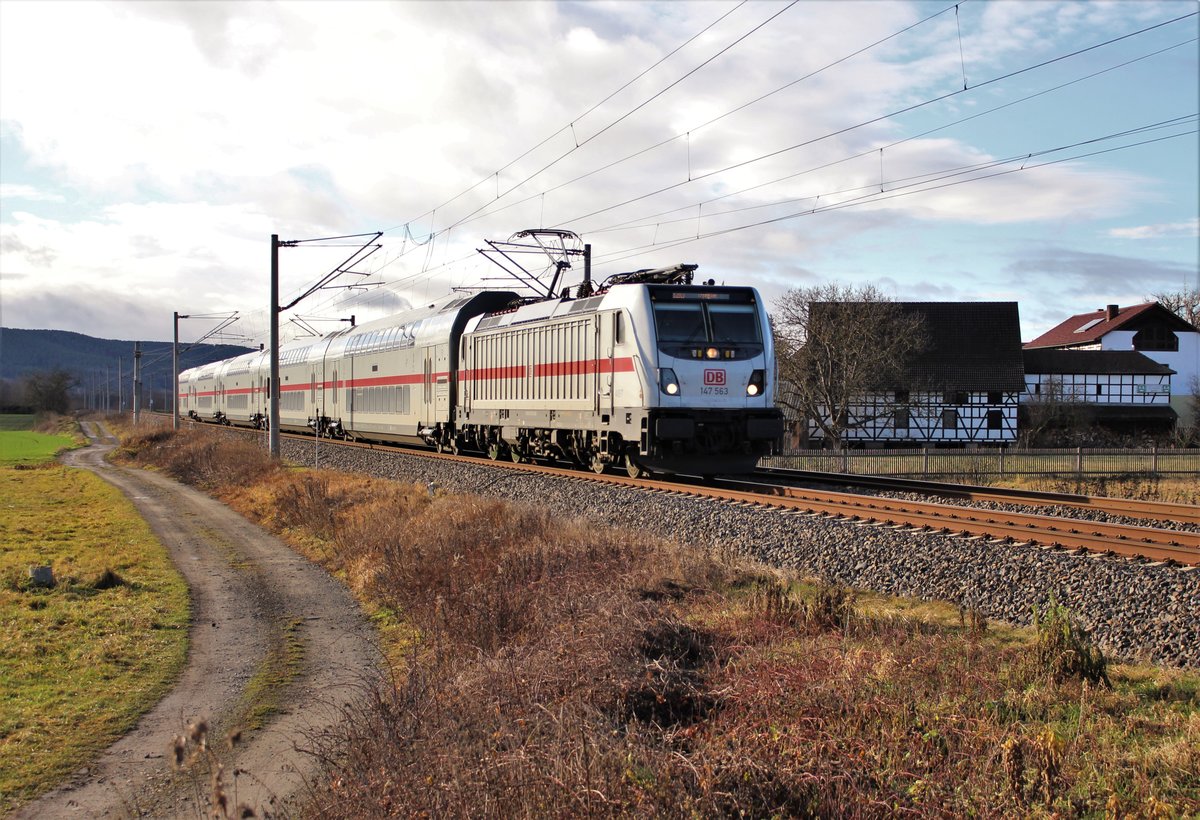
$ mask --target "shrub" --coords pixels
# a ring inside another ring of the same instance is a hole
[[[1036,665],[1057,683],[1072,678],[1111,686],[1107,673],[1107,659],[1099,648],[1092,645],[1090,634],[1075,623],[1066,607],[1059,604],[1052,598],[1043,610],[1034,607],[1033,616],[1036,638],[1033,648]]]

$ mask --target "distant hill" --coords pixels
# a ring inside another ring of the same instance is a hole
[[[134,355],[134,342],[97,338],[69,331],[0,328],[0,379],[11,384],[18,382],[30,373],[60,368],[73,374],[79,382],[78,393],[82,402],[95,406],[108,401],[111,408],[116,409],[116,396],[123,393],[125,407],[129,406]],[[147,402],[153,397],[157,408],[169,402],[172,361],[170,342],[142,341],[142,379]],[[250,352],[251,348],[232,345],[201,344],[189,346],[180,343],[180,370]],[[118,368],[121,382],[118,386]]]

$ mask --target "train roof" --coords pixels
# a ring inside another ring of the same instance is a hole
[[[468,331],[483,330],[518,325],[536,321],[628,307],[644,299],[646,293],[670,291],[682,294],[695,294],[698,299],[701,294],[756,293],[753,288],[746,286],[722,286],[703,284],[665,284],[640,282],[628,284],[618,284],[598,294],[582,298],[537,301],[512,309],[485,314],[477,320],[468,325]]]

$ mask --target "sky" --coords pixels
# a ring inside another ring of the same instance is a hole
[[[352,313],[360,321],[430,302],[459,288],[512,286],[479,249],[530,227],[572,230],[592,246],[594,278],[641,268],[696,262],[700,278],[757,287],[769,304],[789,289],[831,283],[873,286],[904,301],[1018,301],[1026,341],[1074,314],[1200,286],[1197,2],[1016,0],[948,2],[733,0],[530,2],[88,2],[0,0],[0,325],[59,329],[116,339],[169,340],[176,311],[183,341],[199,338],[236,311],[226,339],[255,345],[268,337],[271,242],[381,233],[376,251],[284,314],[284,337],[337,330]],[[281,303],[288,303],[340,266],[356,249],[342,240],[280,248]]]

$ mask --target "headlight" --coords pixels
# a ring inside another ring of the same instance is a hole
[[[746,389],[746,394],[751,397],[758,396],[763,392],[765,380],[765,371],[761,369],[755,369],[752,373]]]
[[[705,354],[708,359],[716,359],[720,354],[717,348],[710,347],[706,350],[706,354]]]
[[[663,368],[659,370],[660,376],[660,389],[665,393],[672,396],[678,395],[680,391],[678,380],[672,368]]]

